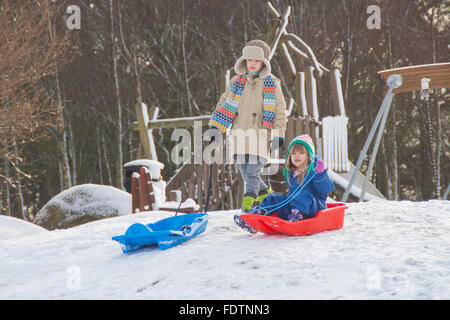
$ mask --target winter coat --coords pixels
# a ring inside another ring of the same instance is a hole
[[[309,218],[314,217],[319,210],[326,209],[326,201],[328,193],[334,190],[334,184],[328,176],[326,171],[321,172],[323,173],[316,174],[312,180],[304,187],[300,193],[291,200],[288,204],[277,210],[278,216],[282,219],[286,219],[287,217],[294,208],[302,212]],[[289,184],[289,191],[287,195],[273,193],[268,195],[260,205],[262,208],[278,204],[292,194],[297,188],[299,184],[296,178],[293,177],[293,172],[289,170],[288,174]],[[311,172],[306,174],[303,181],[306,183],[315,172]]]
[[[276,137],[284,138],[285,134],[287,118],[286,115],[286,106],[284,96],[281,89],[280,80],[271,75],[275,80],[276,87],[275,92],[276,105],[273,129],[264,128],[262,124],[263,112],[263,91],[264,85],[263,78],[259,77],[253,77],[247,73],[245,83],[238,109],[231,126],[232,154],[250,154],[269,159],[270,155],[269,153],[271,140]],[[230,80],[230,83],[221,97],[216,108],[222,105],[229,95],[231,84],[237,79],[238,74]]]

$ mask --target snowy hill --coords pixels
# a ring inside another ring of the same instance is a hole
[[[100,220],[64,230],[48,231],[24,221],[0,215],[0,299],[391,299],[450,299],[450,201],[400,202],[373,200],[365,203],[350,203],[345,218],[343,229],[300,237],[258,234],[250,235],[233,224],[232,217],[235,211],[212,211],[206,231],[198,237],[173,248],[163,251],[154,246],[128,255],[123,254],[117,242],[111,240],[112,236],[123,234],[133,222],[149,223],[174,214],[169,212],[146,212]]]

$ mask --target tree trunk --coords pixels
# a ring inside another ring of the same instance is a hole
[[[64,184],[64,188],[68,187],[68,188],[72,187],[72,184],[70,168],[68,151],[67,140],[67,135],[64,116],[64,112],[62,104],[61,92],[59,75],[59,71],[57,67],[55,69],[55,80],[57,92],[57,110],[59,122],[58,124],[59,138],[59,145],[61,153],[62,161],[62,171]],[[49,19],[49,31],[50,41],[53,42],[53,27],[51,19]]]
[[[70,153],[70,157],[72,164],[72,179],[73,185],[77,185],[77,169],[76,160],[75,139],[73,135],[73,131],[70,122],[68,122],[69,139],[70,143],[69,151]]]
[[[106,146],[104,135],[102,135],[102,136],[103,154],[106,167],[108,179],[110,185],[113,185],[112,177],[109,162],[107,155]]]
[[[10,185],[9,166],[9,160],[6,153],[5,154],[4,158],[5,172],[5,177],[6,201],[8,216],[11,216],[11,210],[10,191]],[[8,147],[8,142],[6,138],[5,141],[5,149],[7,153]]]
[[[115,149],[115,160],[116,180],[114,185],[119,188],[123,190],[123,180],[122,165],[123,161],[122,138],[122,114],[120,96],[120,91],[118,75],[117,66],[117,57],[115,43],[114,25],[113,6],[113,2],[114,1],[110,0],[110,6],[111,32],[110,34],[111,38],[113,70],[114,79],[115,85],[116,103],[115,134],[117,146]]]
[[[24,201],[22,189],[20,173],[19,165],[18,154],[17,144],[15,140],[13,142],[14,146],[15,156],[15,168],[17,176],[17,190],[20,203],[20,206],[21,216],[23,220],[27,220],[26,216],[24,212]]]
[[[97,151],[98,165],[98,169],[99,181],[102,186],[103,184],[103,175],[102,162],[101,160],[102,156],[101,151],[102,147],[100,137],[100,131],[98,121],[97,123],[96,129],[97,137]]]
[[[391,185],[390,186],[390,199],[394,200],[398,200],[398,164],[397,141],[397,135],[396,126],[397,128],[396,119],[396,101],[395,96],[392,101],[392,124],[393,122],[392,131],[392,141],[393,145],[392,160],[393,166],[392,171],[392,175],[390,178]],[[390,14],[386,14],[387,45],[388,47],[388,69],[394,68],[393,67],[392,38],[391,26],[390,21]]]

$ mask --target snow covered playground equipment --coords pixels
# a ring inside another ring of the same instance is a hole
[[[384,98],[380,109],[367,138],[347,188],[341,200],[346,201],[349,195],[352,185],[357,177],[356,174],[360,168],[376,132],[377,136],[368,167],[359,200],[363,199],[367,188],[368,181],[371,175],[373,167],[392,101],[395,94],[404,92],[421,91],[425,99],[425,106],[428,110],[429,115],[430,103],[429,97],[433,89],[450,87],[450,63],[440,63],[405,67],[379,71],[378,73],[381,78],[384,89]],[[438,181],[437,167],[434,156],[431,156],[435,182]],[[431,131],[431,127],[428,127],[428,135],[429,143],[433,153],[435,141],[432,137]],[[444,199],[446,199],[450,185],[444,195]],[[440,194],[439,190],[436,190],[436,195]],[[436,184],[437,189],[439,184]]]
[[[286,30],[291,9],[289,6],[285,13],[281,14],[267,1],[268,11],[274,18],[265,41],[271,46],[270,58],[279,48],[295,80],[295,97],[287,98],[287,117],[286,141],[305,133],[311,136],[316,146],[316,153],[323,158],[330,177],[336,184],[336,197],[342,196],[341,201],[354,200],[386,199],[383,195],[370,181],[372,169],[392,99],[394,93],[428,89],[450,87],[450,63],[444,63],[379,71],[385,85],[384,100],[356,166],[348,158],[347,120],[341,82],[341,75],[339,69],[330,69],[319,63],[310,47],[298,36]],[[209,204],[209,210],[232,209],[240,207],[244,190],[243,182],[235,166],[223,160],[222,164],[204,164],[187,163],[180,166],[164,188],[169,200],[194,199],[202,212]],[[211,115],[169,119],[158,119],[158,107],[149,108],[143,103],[137,105],[137,121],[133,125],[133,130],[140,131],[140,154],[142,158],[158,160],[152,134],[152,129],[173,128],[186,128],[194,130],[195,141],[195,129],[206,130]],[[276,156],[269,160],[266,169],[274,174],[266,175],[267,181],[275,192],[282,192],[286,190],[282,170],[287,148],[283,147]],[[140,207],[151,206],[156,202],[146,194],[152,177],[142,178],[142,173],[140,178],[136,177],[133,202],[136,209],[140,200]],[[324,108],[318,108],[318,82],[323,83],[328,80],[328,88],[321,94],[329,94],[332,102],[332,114],[322,115]],[[364,175],[359,171],[377,129],[379,128],[368,169]],[[220,80],[222,93],[232,76],[230,68],[223,72]],[[202,145],[200,149],[196,150],[194,141],[194,157],[208,145],[199,138]],[[300,66],[296,65],[291,54],[295,54],[301,62]],[[188,207],[183,212],[193,212]]]

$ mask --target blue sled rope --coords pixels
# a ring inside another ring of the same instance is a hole
[[[268,215],[273,212],[282,207],[288,203],[295,197],[305,188],[308,183],[310,183],[317,173],[315,170],[314,173],[308,179],[305,183],[305,181],[296,188],[293,193],[286,197],[286,199],[277,204],[264,207],[259,206],[256,208],[259,208],[265,211],[264,215]],[[266,210],[269,209],[270,207],[270,210]]]

